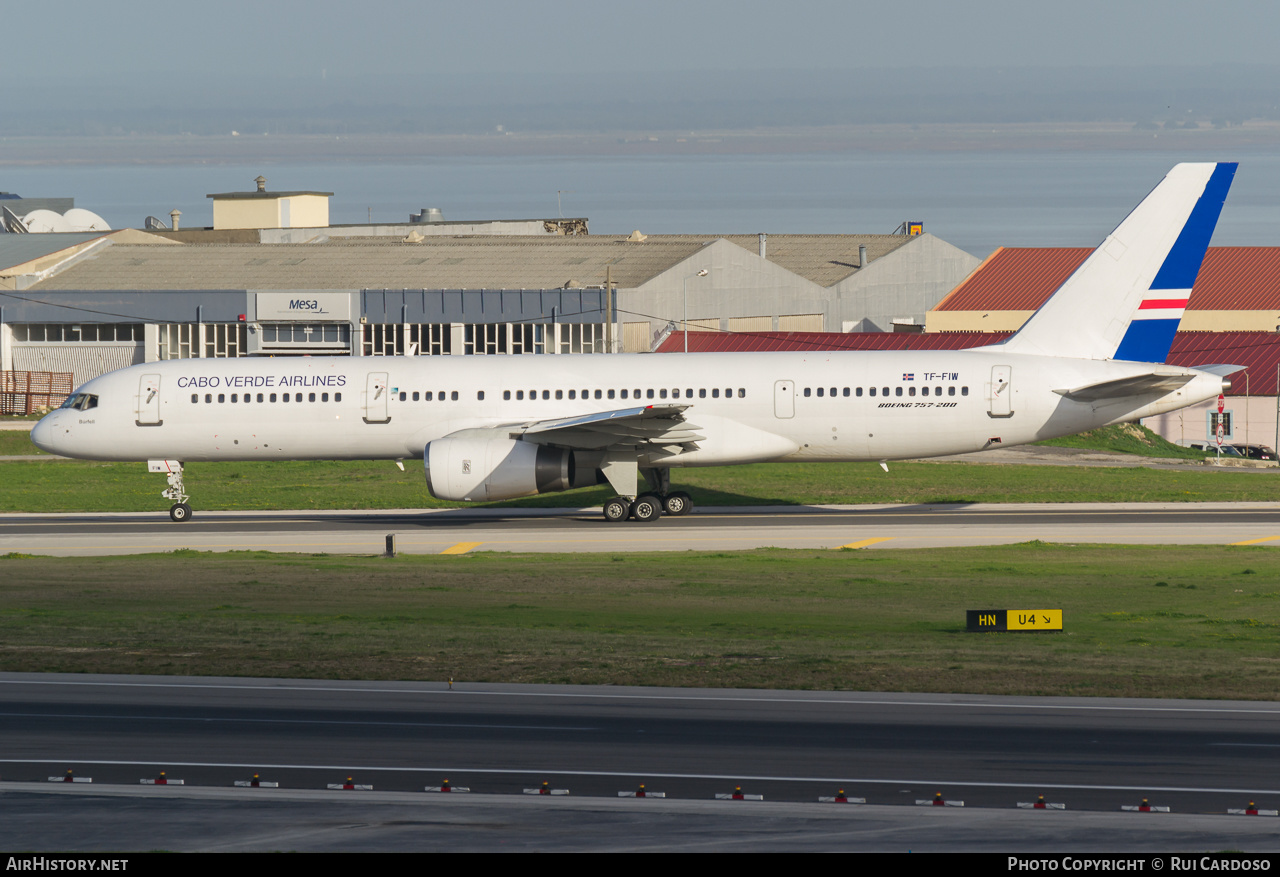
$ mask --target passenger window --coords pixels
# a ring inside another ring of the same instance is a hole
[[[807,387],[805,387],[803,392],[803,396],[806,397],[810,397],[811,395],[811,388]]]
[[[569,399],[572,400],[576,398],[576,390],[568,390]]]
[[[450,397],[452,401],[458,401],[458,391],[451,391]]]
[[[550,400],[550,390],[542,390],[542,400]]]
[[[967,396],[969,388],[965,386],[961,388],[961,395],[963,396]]]
[[[231,403],[237,403],[238,401],[238,394],[232,394],[230,399]]]
[[[712,398],[719,398],[720,393],[719,388],[712,388]]]
[[[598,400],[602,398],[602,390],[598,389],[594,391],[594,398]]]
[[[707,393],[705,388],[700,388],[698,391],[698,398],[707,398]]]
[[[399,394],[399,401],[407,401],[407,393],[402,390]]]
[[[432,401],[433,395],[431,391],[426,391],[424,394],[425,401]],[[335,394],[335,400],[340,400],[339,394]]]
[[[869,395],[873,397],[876,396],[876,389],[875,387],[871,387],[870,389],[869,387]]]
[[[916,387],[913,386],[908,388],[908,396],[913,397],[916,395]]]
[[[738,393],[739,398],[745,398],[746,392],[745,393],[745,388],[739,388]]]
[[[511,398],[511,391],[505,389],[503,396],[504,401],[509,401]]]
[[[221,404],[225,402],[225,395],[223,394],[218,394],[218,400],[219,404]]]
[[[888,387],[883,387],[882,390],[882,395],[886,397],[890,395],[890,391]]]
[[[929,387],[925,386],[921,388],[921,395],[927,397],[929,394]]]
[[[321,396],[321,401],[324,402],[328,402],[329,400],[329,394],[327,393],[322,393]]]
[[[818,388],[817,389],[817,396],[819,397],[823,397],[824,395],[824,388],[820,387]]]
[[[937,396],[941,396],[942,394],[942,389],[940,386],[934,388],[934,395]]]
[[[191,402],[194,403],[198,403],[199,399],[198,394],[192,394],[191,397]]]
[[[607,396],[610,400],[615,398],[615,390],[610,388],[607,392]]]
[[[692,399],[694,396],[694,390],[691,388],[687,388],[685,392],[685,398]]]
[[[651,399],[655,398],[655,390],[651,388],[646,391],[646,398]]]
[[[483,401],[485,397],[485,393],[482,389],[477,392],[477,400]]]
[[[659,390],[659,395],[661,399],[667,399],[667,389],[663,388]],[[193,399],[194,402],[194,396]]]
[[[556,400],[563,400],[563,390],[557,389],[555,392],[555,396]]]
[[[412,400],[416,402],[420,400],[420,392],[415,390],[412,394]],[[314,394],[311,394],[311,401],[314,401]]]
[[[903,387],[899,386],[895,388],[895,395],[899,397],[903,396]]]
[[[205,402],[208,403],[212,403],[212,394],[206,394],[205,397]]]
[[[314,403],[316,400],[316,395],[313,391],[308,396],[308,401]],[[415,391],[414,396],[415,402],[418,395]]]
[[[257,397],[257,402],[261,404],[264,400],[264,394],[258,392]],[[271,400],[274,401],[274,398]]]
[[[335,402],[341,402],[342,400],[342,396],[341,392],[337,392],[336,394],[335,392],[334,398]]]
[[[837,394],[837,388],[833,387],[829,389],[831,390],[829,395],[834,398]],[[846,394],[847,396],[847,391]]]
[[[844,387],[843,390],[843,396],[845,397],[849,397],[851,393],[850,388],[848,387]]]
[[[277,394],[273,393],[269,395],[269,401],[274,404],[277,400]]]
[[[524,390],[520,390],[516,392],[516,396],[517,400],[522,401],[524,398]]]
[[[301,403],[303,400],[303,396],[300,392],[295,394],[295,402]]]
[[[862,397],[863,393],[863,388],[857,387],[855,395],[858,397]],[[874,389],[872,391],[874,394]]]
[[[637,400],[641,398],[641,390],[637,388],[633,392],[633,398]]]
[[[948,389],[948,396],[954,396],[955,394],[955,387],[953,386],[949,386]]]

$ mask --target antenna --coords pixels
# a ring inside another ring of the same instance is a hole
[[[574,193],[574,190],[557,190],[557,205],[559,218],[564,219],[561,203],[561,194],[570,194]]]

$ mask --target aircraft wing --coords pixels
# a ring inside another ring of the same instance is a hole
[[[683,413],[690,405],[658,405],[622,409],[564,418],[529,422],[508,428],[510,434],[524,436],[528,441],[568,448],[597,450],[618,445],[632,446],[645,444],[671,446],[687,445],[705,439],[697,431],[701,428],[686,421]]]
[[[1095,402],[1100,400],[1125,398],[1144,395],[1163,395],[1179,388],[1192,381],[1196,375],[1179,372],[1166,374],[1155,372],[1148,374],[1112,380],[1068,389],[1057,389],[1053,392],[1074,401],[1085,402]]]

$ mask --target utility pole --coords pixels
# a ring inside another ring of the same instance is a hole
[[[606,266],[606,282],[605,286],[606,298],[606,324],[605,328],[606,336],[606,353],[613,353],[613,288],[611,278],[611,265]]]

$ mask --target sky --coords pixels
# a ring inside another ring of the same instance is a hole
[[[915,0],[901,3],[815,2],[762,2],[758,0],[647,0],[633,4],[565,0],[552,4],[491,0],[394,2],[335,0],[273,0],[267,3],[232,0],[201,4],[129,0],[119,3],[64,0],[58,3],[10,4],[4,14],[8,36],[0,61],[7,78],[103,78],[146,91],[149,79],[233,75],[283,77],[404,76],[403,85],[435,70],[526,72],[550,88],[609,70],[644,71],[827,69],[934,66],[1071,66],[1274,63],[1280,4],[1226,0],[1211,4],[1189,0],[1075,0],[1071,4],[1020,0]]]
[[[58,3],[10,4],[4,14],[6,40],[0,58],[0,111],[19,132],[36,117],[131,111],[125,127],[138,124],[139,114],[260,109],[270,113],[325,107],[351,117],[367,106],[446,107],[568,105],[604,106],[624,102],[837,100],[861,92],[884,99],[900,87],[916,93],[1034,91],[1040,101],[1065,88],[1077,103],[1112,87],[1152,90],[1177,67],[1223,91],[1280,82],[1275,46],[1280,29],[1280,3],[1223,0],[1211,5],[1191,0],[1076,0],[1070,4],[1014,0],[916,0],[894,4],[823,0],[682,0],[646,0],[634,3],[394,0],[275,0],[265,3],[234,0],[197,4],[135,0],[111,3],[64,0]],[[795,124],[785,113],[761,119],[767,124]],[[564,126],[581,125],[581,117],[565,114]],[[1159,93],[1149,103],[1176,99]]]
[[[1268,2],[1165,0],[1075,0],[1071,4],[1018,0],[915,0],[901,3],[815,2],[762,2],[758,0],[647,0],[633,4],[570,0],[549,4],[501,0],[378,2],[273,0],[267,3],[231,0],[202,4],[128,0],[119,4],[65,0],[58,3],[10,4],[6,11],[5,69],[38,77],[42,67],[53,66],[59,76],[212,76],[233,71],[254,76],[349,75],[414,76],[443,68],[538,72],[548,86],[608,68],[642,71],[953,66],[1274,63],[1280,5]]]

